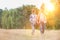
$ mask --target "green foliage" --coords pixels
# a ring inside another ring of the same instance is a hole
[[[32,5],[30,5],[24,6],[23,4],[23,6],[15,9],[12,9],[8,10],[7,8],[4,10],[3,11],[1,19],[2,17],[1,21],[2,19],[1,23],[2,27],[0,28],[9,29],[13,29],[11,28],[15,29],[18,28],[22,28],[26,27],[27,21],[29,24],[29,16],[31,13],[31,9],[36,7]]]
[[[31,28],[30,22],[29,21],[29,17],[31,13],[31,9],[33,9],[33,8],[37,11],[39,10],[35,7],[37,6],[31,5],[25,5],[27,6],[23,5],[22,7],[17,8],[8,10],[7,8],[4,10],[0,9],[0,28],[9,29],[14,29],[27,28]],[[46,26],[47,29],[60,29],[59,25],[60,27],[60,10],[59,12],[60,7],[57,7],[58,5],[57,6],[56,4],[56,9],[58,9],[53,12],[54,13],[54,17],[50,16],[52,17],[48,16],[47,18],[49,19]],[[53,22],[54,21],[53,25],[49,25],[53,23],[50,22]],[[36,11],[36,13],[37,13],[37,12]],[[36,27],[37,29],[37,26]]]

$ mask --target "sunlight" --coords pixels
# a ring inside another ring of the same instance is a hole
[[[53,11],[54,9],[54,5],[52,3],[49,3],[45,4],[45,9],[49,11]]]
[[[53,11],[54,10],[54,6],[51,2],[50,0],[45,0],[44,2],[45,6],[45,10],[49,11]]]
[[[53,3],[52,4],[50,0],[46,0],[44,1],[45,7],[45,8],[46,15],[51,14],[51,11],[52,13],[55,9],[55,7]]]

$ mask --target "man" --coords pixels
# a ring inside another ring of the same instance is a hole
[[[30,16],[30,20],[29,18],[32,28],[32,35],[33,35],[35,31],[35,27],[34,26],[36,23],[37,19],[36,10],[34,9],[32,9],[32,14]]]

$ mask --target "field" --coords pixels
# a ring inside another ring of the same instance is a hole
[[[0,29],[0,40],[42,40],[42,37],[43,37],[44,40],[60,40],[60,30],[45,30],[45,31],[44,35],[41,35],[40,31],[38,30],[36,30],[34,35],[31,34],[32,30],[30,29]]]

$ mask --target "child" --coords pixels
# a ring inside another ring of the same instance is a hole
[[[35,30],[34,24],[35,26],[37,19],[36,11],[33,9],[32,10],[32,14],[30,16],[30,21],[32,28],[32,36],[34,34]]]

